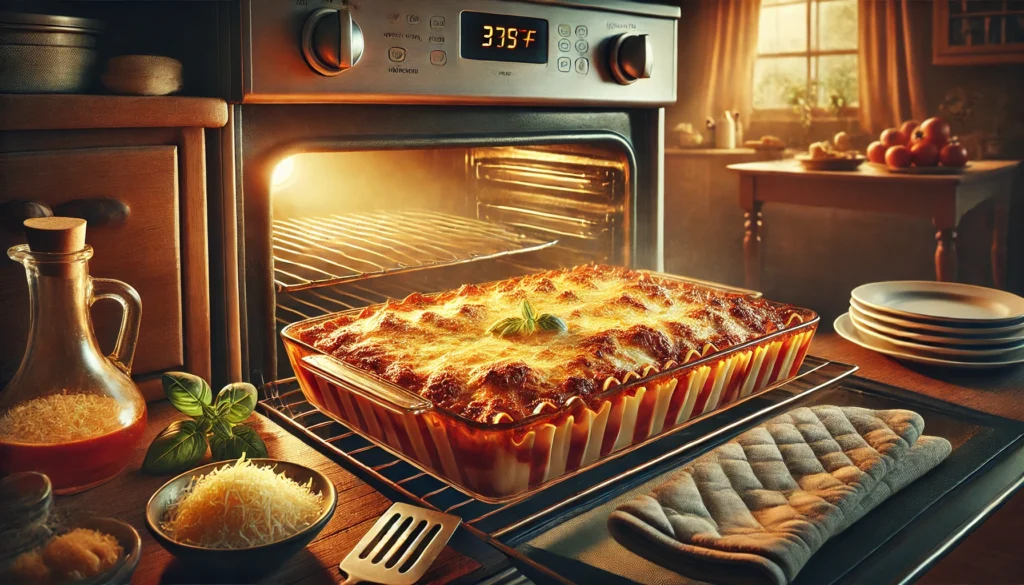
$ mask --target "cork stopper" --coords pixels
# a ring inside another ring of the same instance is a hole
[[[25,233],[31,252],[58,253],[70,253],[80,251],[85,247],[86,223],[84,219],[64,217],[41,217],[24,220]]]

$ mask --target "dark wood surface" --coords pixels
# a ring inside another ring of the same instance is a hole
[[[0,94],[0,130],[18,130],[140,128],[179,127],[216,128],[224,126],[227,121],[227,104],[223,100],[212,98],[165,96],[130,96],[67,94]]]
[[[301,583],[334,584],[343,581],[338,565],[392,502],[378,491],[267,419],[257,414],[248,421],[261,433],[271,456],[308,466],[325,474],[333,481],[338,492],[338,504],[333,517],[320,535],[305,549],[289,559],[276,571],[262,576],[259,582],[279,584]],[[143,474],[138,470],[152,438],[173,420],[184,417],[164,401],[149,404],[149,421],[145,437],[128,468],[108,483],[78,495],[57,498],[56,506],[95,515],[116,517],[133,525],[142,537],[142,558],[132,580],[133,584],[225,582],[226,576],[211,577],[204,568],[180,563],[154,540],[145,527],[144,509],[149,497],[172,476],[153,477]],[[450,547],[446,547],[420,583],[425,584],[443,584],[472,571],[479,566],[475,561],[460,554]]]
[[[811,345],[811,354],[860,366],[859,375],[981,411],[1024,421],[1024,366],[986,373],[977,371],[952,371],[907,365],[849,342],[834,333],[820,333]],[[1020,547],[1020,527],[1024,517],[1024,492],[1019,492],[918,582],[927,585],[1007,585],[1024,583],[1024,561]]]

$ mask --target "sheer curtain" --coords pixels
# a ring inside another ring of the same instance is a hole
[[[753,73],[757,50],[760,0],[701,0],[699,9],[700,13],[699,47],[703,56],[693,79],[699,82],[698,88],[704,92],[702,115],[717,118],[726,110],[740,112],[743,123],[748,126],[752,109]]]
[[[859,113],[861,126],[865,132],[876,134],[887,127],[898,127],[903,120],[914,119],[921,121],[927,117],[921,71],[927,59],[922,50],[926,45],[920,35],[930,34],[930,28],[915,26],[928,21],[917,12],[931,9],[930,3],[911,0],[859,0],[859,32],[858,36],[859,58]]]

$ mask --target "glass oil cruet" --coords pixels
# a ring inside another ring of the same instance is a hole
[[[85,243],[86,221],[74,218],[44,217],[24,221],[28,245],[17,245],[8,250],[9,257],[25,266],[30,300],[30,326],[27,347],[18,371],[0,394],[0,475],[22,471],[36,471],[48,474],[55,494],[78,493],[109,480],[127,465],[146,427],[146,402],[129,374],[140,326],[141,302],[137,292],[128,284],[112,279],[90,278],[87,263],[94,251]],[[123,311],[119,335],[112,355],[103,356],[91,325],[90,306],[98,299],[112,299],[120,304]]]

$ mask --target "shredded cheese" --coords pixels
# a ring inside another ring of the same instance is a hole
[[[70,395],[65,389],[64,393],[38,397],[15,405],[0,417],[0,441],[30,443],[53,444],[85,440],[117,431],[124,426],[120,420],[121,406],[116,399],[110,396],[78,393]]]
[[[318,517],[322,508],[322,494],[311,492],[312,480],[302,485],[279,473],[275,473],[273,466],[257,466],[243,456],[233,465],[218,468],[208,474],[193,479],[175,502],[170,506],[160,526],[174,539],[181,542],[211,548],[238,549],[270,544],[286,538],[311,525]]]

